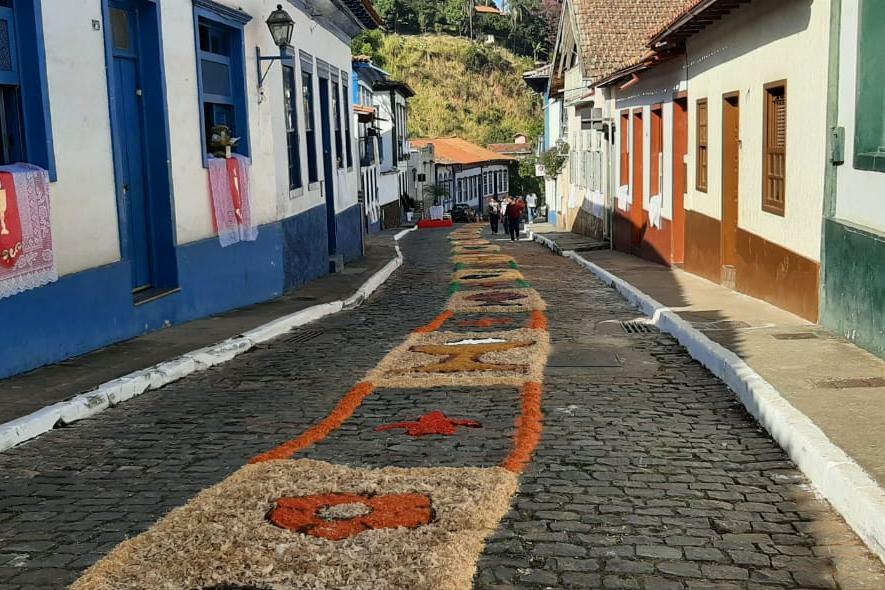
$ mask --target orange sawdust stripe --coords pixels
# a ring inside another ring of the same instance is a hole
[[[254,464],[274,460],[288,459],[298,452],[321,441],[350,418],[365,398],[374,392],[375,384],[368,382],[361,382],[352,388],[331,413],[321,422],[298,437],[252,459],[249,464]]]
[[[529,382],[524,385],[522,393],[522,411],[516,422],[516,434],[514,438],[514,448],[505,460],[501,467],[515,473],[522,473],[538,445],[541,437],[543,416],[541,408],[542,384],[537,382]]]
[[[532,329],[548,330],[548,320],[544,312],[540,310],[535,310],[531,312],[531,316],[528,327]]]
[[[454,314],[454,312],[450,310],[446,310],[437,316],[433,321],[426,325],[418,328],[413,332],[417,333],[430,333],[439,330]]]

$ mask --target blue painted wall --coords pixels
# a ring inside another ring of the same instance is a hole
[[[373,223],[369,223],[367,231],[368,234],[374,234],[380,232],[382,228],[380,218],[378,222]]]
[[[124,261],[65,276],[55,283],[0,300],[0,317],[4,318],[3,337],[17,345],[6,347],[0,358],[0,379],[93,350],[100,347],[168,326],[275,298],[289,289],[298,287],[328,273],[325,213],[325,204],[290,218],[260,227],[257,241],[240,243],[224,248],[213,238],[179,246],[176,251],[181,291],[136,307],[133,303],[129,264]],[[348,219],[355,214],[345,211]]]
[[[362,256],[361,213],[361,207],[357,204],[344,211],[337,214],[336,219],[338,242],[338,254],[343,255],[345,263],[350,262],[359,258]]]
[[[282,243],[283,253],[282,262],[284,291],[297,288],[314,279],[328,273],[329,269],[328,240],[326,218],[326,205],[322,204],[306,211],[301,214],[282,221]]]

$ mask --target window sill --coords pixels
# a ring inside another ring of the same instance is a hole
[[[320,181],[315,181],[308,184],[308,190],[313,191],[318,189],[322,186],[321,185]]]
[[[303,196],[304,192],[303,186],[298,188],[292,189],[289,190],[289,199],[294,199]]]
[[[861,170],[877,172],[885,172],[885,152],[875,152],[871,153],[860,153],[854,156],[854,169]]]
[[[771,214],[782,217],[785,217],[785,207],[780,207],[763,203],[762,207],[762,211]]]

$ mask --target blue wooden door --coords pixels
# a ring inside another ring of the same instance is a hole
[[[337,233],[334,188],[335,188],[336,169],[333,162],[331,121],[330,108],[331,108],[329,79],[325,77],[319,77],[321,127],[323,154],[324,176],[324,187],[327,217],[328,253],[333,256],[337,251]]]
[[[137,14],[128,1],[120,0],[109,3],[115,89],[114,106],[116,111],[117,131],[116,139],[119,143],[120,173],[118,187],[122,234],[121,247],[131,266],[133,291],[143,290],[152,287],[151,233],[147,194],[146,163],[144,145],[144,122],[140,74],[138,25]]]

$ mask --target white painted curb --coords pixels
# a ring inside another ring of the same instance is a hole
[[[66,425],[92,416],[104,410],[151,390],[158,389],[186,376],[226,362],[246,352],[255,346],[284,334],[295,328],[343,310],[359,306],[403,264],[403,257],[398,242],[417,227],[399,232],[395,237],[396,257],[374,274],[349,298],[321,304],[281,317],[240,335],[210,346],[187,353],[175,359],[135,372],[105,383],[93,390],[36,411],[28,415],[0,425],[0,452],[47,432],[60,425]]]
[[[585,267],[607,284],[614,287],[622,296],[648,316],[660,330],[671,335],[688,350],[689,354],[725,383],[738,397],[747,409],[781,446],[817,489],[843,517],[870,549],[885,562],[885,493],[876,481],[825,435],[809,418],[794,407],[770,384],[733,352],[714,342],[674,312],[632,285],[572,251],[561,251],[551,240],[539,235],[533,235],[536,241]]]

